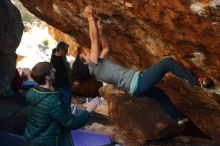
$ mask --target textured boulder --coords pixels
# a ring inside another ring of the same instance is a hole
[[[213,76],[218,82],[220,78],[217,71],[219,67],[220,61],[218,57],[220,46],[219,40],[220,36],[219,33],[220,29],[219,20],[220,22],[219,0],[201,0],[197,2],[190,0],[185,1],[179,0],[169,0],[165,1],[161,0],[151,0],[147,1],[137,0],[131,0],[127,1],[121,0],[108,1],[88,0],[77,0],[73,1],[69,0],[64,1],[60,0],[53,0],[49,2],[37,0],[21,0],[22,3],[35,15],[73,37],[80,45],[89,47],[88,25],[82,14],[82,8],[89,4],[93,6],[97,12],[109,29],[107,30],[113,43],[112,57],[123,64],[130,66],[135,66],[142,69],[157,59],[169,55],[174,55],[187,62],[192,67],[201,69],[201,71],[207,71],[206,74]]]
[[[86,97],[94,97],[99,96],[99,88],[103,86],[103,83],[99,81],[95,81],[97,80],[94,78],[93,78],[88,81],[84,83],[74,82],[72,84],[72,88],[73,94],[80,95]]]
[[[173,119],[165,112],[157,101],[151,98],[144,97],[138,98],[137,97],[133,98],[124,93],[123,91],[110,85],[108,85],[100,89],[101,94],[106,100],[108,104],[109,115],[112,120],[117,126],[121,128],[125,135],[127,135],[128,139],[132,140],[137,143],[142,144],[142,145],[148,140],[158,139],[175,135],[183,132],[183,127],[177,125],[177,121]]]
[[[121,90],[111,85],[107,85],[100,89],[100,94],[106,99],[108,106],[109,116],[114,124],[120,128],[122,136],[120,137],[126,137],[127,141],[123,139],[125,145],[142,145],[148,141],[158,139],[168,138],[174,136],[181,134],[195,137],[202,138],[195,143],[206,144],[218,144],[219,142],[218,138],[219,132],[218,118],[214,116],[219,116],[219,111],[211,108],[209,105],[201,107],[201,103],[195,100],[201,97],[204,103],[209,100],[212,100],[207,93],[199,89],[199,93],[203,94],[203,96],[194,94],[193,93],[191,99],[186,97],[185,98],[186,93],[180,90],[190,90],[188,86],[184,86],[184,89],[179,89],[177,86],[175,92],[171,92],[170,87],[176,85],[171,85],[167,86],[163,80],[159,85],[161,87],[167,88],[170,98],[173,102],[173,103],[177,105],[179,110],[185,113],[190,120],[185,126],[180,126],[177,124],[177,120],[171,118],[164,110],[156,100],[148,97],[131,97]],[[210,112],[211,117],[213,117],[212,120],[215,125],[206,125],[207,121],[211,121],[205,117],[206,113],[204,112]],[[175,78],[171,80],[169,78],[168,80],[171,84],[173,80],[179,83],[183,82]],[[175,94],[181,92],[182,94],[179,98],[175,98]],[[197,114],[200,110],[201,114]],[[199,126],[199,128],[195,126]],[[192,124],[191,119],[193,122]]]
[[[0,26],[0,91],[2,91],[9,87],[11,84],[12,79],[14,78],[16,63],[16,58],[15,51],[20,43],[23,32],[24,27],[23,24],[19,10],[13,5],[11,1],[7,0],[1,0],[0,3],[0,13],[1,13],[0,17],[1,21]],[[25,114],[23,110],[26,106],[25,102],[24,101],[24,97],[20,96],[19,96],[8,98],[2,97],[0,94],[0,130],[3,130],[18,134],[22,134],[25,126],[26,121]],[[3,142],[5,141],[0,140]]]
[[[195,125],[214,141],[216,142],[214,143],[220,144],[220,139],[219,141],[220,133],[220,127],[219,123],[220,119],[219,120],[220,112],[219,108],[220,100],[220,96],[215,93],[211,93],[210,91],[202,89],[199,87],[193,87],[193,88],[187,84],[183,81],[174,77],[169,77],[171,78],[165,78],[164,81],[159,84],[160,88],[164,88],[163,89],[178,108],[181,111],[191,119]]]
[[[17,134],[22,135],[24,131],[26,124],[26,109],[27,105],[25,101],[25,97],[21,95],[16,95],[16,96],[9,98],[1,98],[0,101],[0,130],[6,131]]]
[[[20,13],[16,7],[10,2],[12,1],[5,0],[1,0],[0,3],[0,13],[1,13],[0,17],[1,21],[0,26],[0,88],[3,88],[7,86],[10,86],[12,80],[14,76],[15,70],[16,60],[15,55],[15,51],[19,44],[20,43],[23,32],[24,27],[22,22]]]

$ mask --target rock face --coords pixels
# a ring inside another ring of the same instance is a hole
[[[130,97],[121,90],[110,85],[108,85],[100,89],[101,95],[107,100],[109,111],[109,115],[113,122],[119,127],[120,127],[124,134],[130,140],[134,142],[132,143],[138,145],[142,145],[147,141],[145,140],[150,140],[162,138],[172,136],[181,132],[181,127],[178,127],[177,122],[173,119],[165,112],[157,101],[151,98],[144,97],[138,98],[134,98]]]
[[[200,75],[211,76],[218,84],[220,81],[219,71],[220,65],[220,60],[219,56],[220,52],[220,0],[189,0],[185,1],[181,0],[130,0],[126,1],[122,0],[107,0],[103,1],[95,0],[51,0],[50,2],[38,0],[21,0],[22,3],[33,13],[40,18],[71,36],[79,44],[88,48],[90,43],[88,35],[88,24],[84,18],[82,13],[83,9],[86,5],[92,5],[107,27],[107,31],[112,43],[111,58],[121,64],[134,68],[143,69],[153,63],[167,56],[172,56],[177,60]],[[175,78],[159,86],[168,93],[178,108],[180,108],[186,115],[190,117],[195,124],[215,141],[219,143],[220,130],[219,123],[220,121],[219,96],[214,93],[197,88],[192,88],[188,86],[182,81],[180,81]]]
[[[9,87],[11,84],[12,79],[14,78],[16,63],[16,58],[15,51],[19,44],[20,43],[23,32],[24,27],[23,24],[19,10],[10,2],[12,1],[5,0],[1,0],[0,3],[0,14],[1,12],[0,19],[1,20],[0,27],[0,91],[2,91]],[[14,97],[8,98],[2,97],[1,92],[0,94],[0,130],[3,130],[18,134],[22,134],[25,126],[26,122],[25,114],[23,110],[26,106],[24,101],[24,97],[19,96],[12,98]],[[0,140],[3,142],[4,144],[4,140]]]
[[[192,87],[186,84],[183,83],[185,82],[172,76],[169,77],[164,79],[159,85],[159,87],[163,89],[173,102],[178,108],[181,111],[188,117],[192,120],[195,125],[214,141],[216,142],[214,143],[220,144],[219,135],[220,137],[220,127],[219,123],[220,119],[219,120],[220,113],[219,108],[220,100],[220,96],[214,93],[210,93],[210,91],[202,89],[199,87]]]
[[[74,94],[86,97],[94,97],[99,96],[99,88],[103,86],[103,83],[100,81],[96,81],[96,80],[94,77],[92,78],[88,81],[84,83],[74,82],[72,84],[72,88],[73,94]]]
[[[16,95],[16,96],[9,98],[2,98],[0,101],[0,130],[7,131],[11,133],[22,135],[24,131],[26,124],[26,109],[27,105],[25,101],[25,97],[20,95]]]
[[[147,1],[137,0],[131,0],[127,1],[121,0],[106,1],[102,2],[95,0],[85,0],[87,1],[80,0],[74,1],[68,0],[64,1],[58,0],[54,0],[49,3],[38,0],[21,0],[25,7],[26,7],[37,16],[66,33],[72,36],[80,45],[89,47],[90,42],[88,36],[88,25],[82,14],[82,8],[89,4],[93,6],[108,28],[108,32],[113,46],[112,57],[123,64],[130,66],[135,66],[142,69],[159,58],[162,58],[167,55],[174,55],[185,61],[189,62],[190,66],[198,67],[203,71],[207,71],[206,74],[213,76],[218,82],[220,78],[216,70],[219,67],[220,61],[218,57],[220,45],[219,40],[220,21],[219,0],[201,0],[197,2],[190,0],[186,1],[178,0],[170,0],[166,1],[160,0],[151,0]],[[210,70],[210,66],[214,67]]]
[[[1,21],[0,28],[0,88],[4,88],[5,87],[10,86],[12,80],[14,76],[15,70],[16,60],[15,55],[15,51],[19,44],[20,43],[23,32],[24,27],[22,22],[20,13],[16,7],[10,2],[12,1],[5,0],[1,0],[0,5],[0,11],[1,15],[0,17]]]
[[[202,95],[192,95],[195,100],[186,98],[184,94],[179,99],[175,99],[175,94],[181,91],[177,88],[175,92],[171,92],[171,91],[164,81],[158,85],[161,87],[163,87],[168,90],[169,96],[176,105],[177,105],[179,110],[184,112],[187,115],[188,119],[193,121],[198,127],[204,131],[202,132],[190,121],[187,124],[183,126],[178,125],[176,120],[170,117],[156,100],[149,97],[131,97],[121,90],[111,85],[104,86],[100,90],[100,94],[106,99],[108,106],[109,112],[108,114],[113,123],[119,127],[122,135],[121,137],[126,137],[126,139],[122,141],[124,145],[135,145],[140,146],[146,144],[147,141],[158,139],[167,138],[181,134],[188,135],[196,137],[204,138],[209,142],[206,144],[215,144],[219,143],[218,139],[219,131],[214,130],[212,126],[204,124],[207,118],[203,117],[206,112],[211,112],[212,117],[219,116],[219,112],[207,106],[200,110],[203,114],[197,115],[199,109],[202,108],[201,104],[195,99],[202,98],[203,102],[208,102],[209,98],[203,98],[208,95],[203,91],[199,91]],[[219,129],[218,120],[216,118],[212,118],[215,124],[215,128]],[[176,79],[169,79],[165,82],[172,82],[172,80],[176,80],[174,81],[180,83],[183,81]],[[187,90],[188,86],[185,86],[183,90]],[[213,139],[211,141],[209,138],[210,135]],[[190,104],[194,105],[190,107]]]

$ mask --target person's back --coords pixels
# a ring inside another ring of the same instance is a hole
[[[54,82],[53,86],[56,88],[62,88],[67,86],[68,84],[69,86],[69,69],[68,65],[67,67],[68,63],[65,59],[65,57],[61,56],[59,56],[53,55],[51,59],[51,63],[56,70],[55,76],[56,80]]]
[[[51,60],[50,62],[54,69],[56,69],[55,76],[56,79],[55,80],[53,83],[53,87],[60,92],[61,96],[66,108],[70,108],[70,107],[72,92],[70,84],[70,65],[66,58],[66,53],[67,55],[69,45],[62,41],[60,42],[59,42],[56,48],[52,50]]]
[[[79,128],[83,126],[88,122],[90,115],[89,113],[93,111],[98,106],[100,102],[100,98],[96,98],[90,102],[86,106],[86,110],[81,112],[77,117],[72,115],[71,111],[65,108],[60,96],[58,92],[54,92],[52,84],[55,79],[54,76],[54,69],[49,62],[40,62],[34,66],[31,73],[31,77],[38,83],[38,86],[31,88],[28,92],[26,97],[28,105],[27,112],[27,123],[24,135],[30,146],[71,146],[72,142],[70,134],[70,130]]]
[[[56,80],[54,81],[53,86],[56,88],[63,88],[69,85],[69,80],[70,74],[69,76],[70,71],[70,67],[69,63],[66,58],[66,53],[67,55],[69,45],[62,41],[58,43],[57,47],[53,49],[51,57],[51,61],[50,61],[52,65],[56,70],[55,75]]]
[[[27,124],[24,135],[27,140],[32,144],[34,144],[38,146],[46,146],[44,145],[51,146],[70,146],[71,144],[70,129],[74,129],[82,127],[88,120],[89,118],[89,112],[85,111],[78,117],[77,118],[72,115],[71,112],[65,109],[63,104],[57,92],[52,92],[47,89],[40,87],[36,87],[31,89],[30,89],[27,94],[27,101],[29,105],[28,108],[28,119]]]
[[[136,70],[123,67],[120,65],[113,62],[108,59],[99,59],[98,62],[98,64],[96,64],[91,61],[90,61],[88,66],[91,74],[95,75],[96,78],[105,82],[116,85],[116,86],[121,88],[125,90],[125,91],[129,91],[130,85],[130,81],[131,83],[132,78],[136,72]]]

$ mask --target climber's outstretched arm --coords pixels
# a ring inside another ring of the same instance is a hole
[[[101,58],[105,58],[108,57],[109,52],[111,47],[106,33],[104,32],[103,25],[101,22],[101,20],[99,20],[97,24],[99,31],[100,40],[102,45],[102,49],[101,53],[99,57]]]
[[[89,25],[89,34],[91,42],[91,49],[90,60],[95,63],[98,63],[99,53],[99,45],[98,40],[99,42],[98,32],[95,20],[93,13],[92,7],[91,6],[87,6],[85,9],[85,13],[87,17]]]

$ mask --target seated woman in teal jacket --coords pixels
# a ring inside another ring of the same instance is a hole
[[[55,70],[51,66],[49,62],[41,62],[36,64],[32,70],[31,75],[34,80],[39,84],[28,91],[26,98],[28,103],[27,116],[27,123],[24,135],[29,144],[27,145],[40,146],[72,146],[72,139],[70,133],[71,129],[76,129],[84,126],[89,120],[90,116],[90,112],[96,109],[100,102],[100,98],[96,98],[90,102],[86,105],[87,110],[83,111],[80,115],[76,117],[77,116],[72,115],[71,111],[66,109],[63,104],[61,98],[58,93],[54,91],[52,85],[55,78],[54,75]]]

